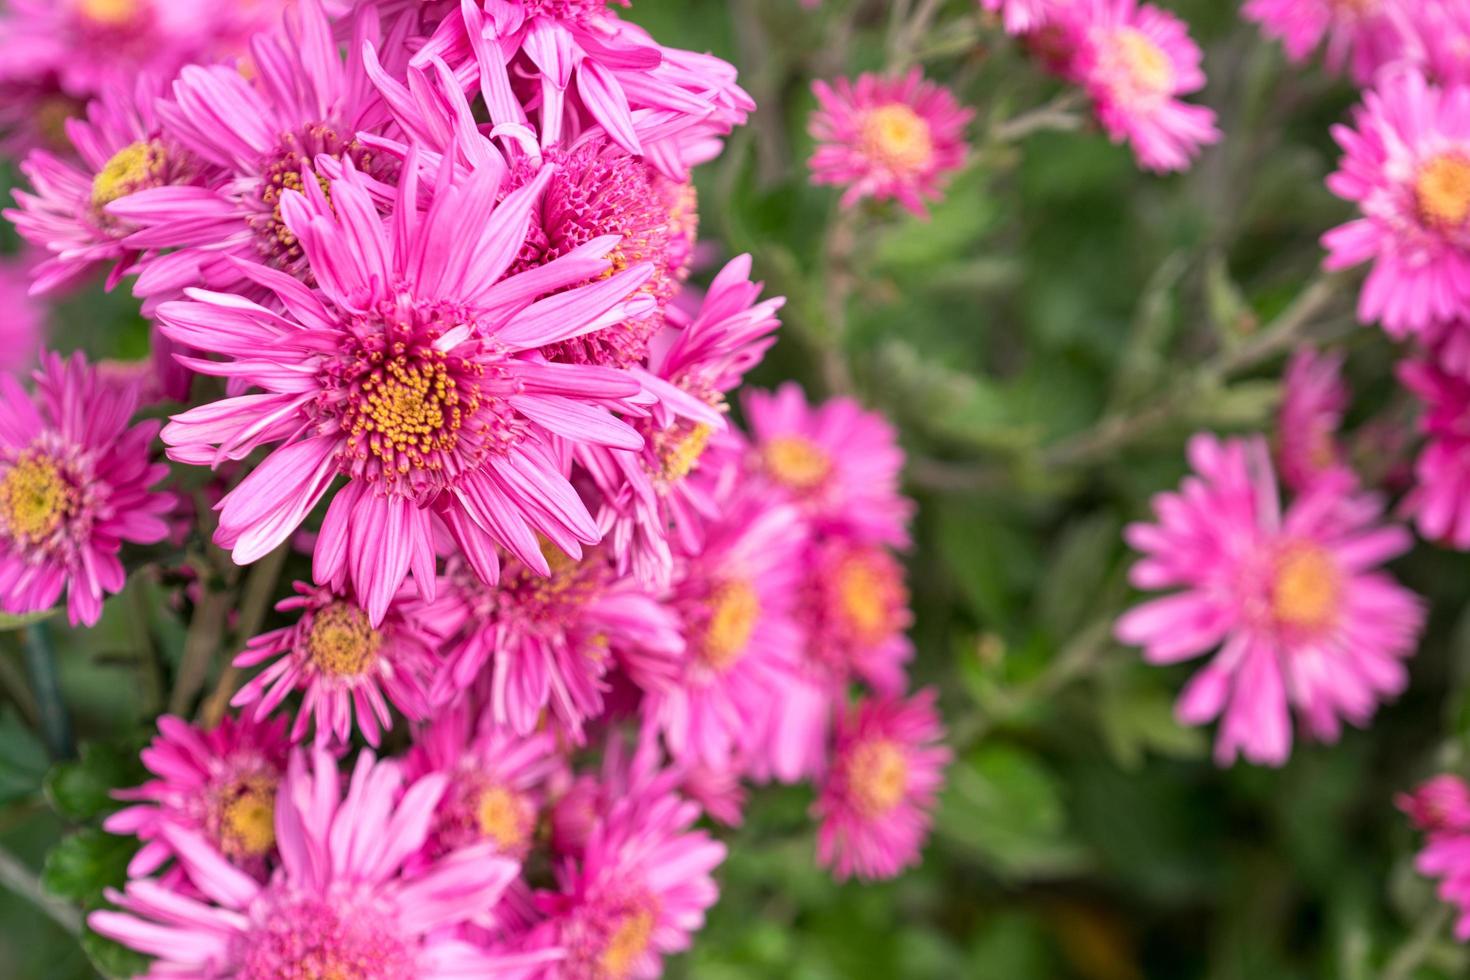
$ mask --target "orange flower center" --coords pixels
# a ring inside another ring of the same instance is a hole
[[[82,17],[100,26],[110,27],[123,26],[135,19],[141,13],[139,0],[79,0],[77,8]]]
[[[1308,543],[1298,543],[1290,546],[1277,557],[1271,591],[1271,605],[1274,618],[1282,625],[1309,630],[1322,629],[1334,621],[1339,611],[1342,587],[1341,574],[1331,554],[1320,546]]]
[[[382,639],[381,633],[371,627],[367,613],[356,606],[345,602],[335,602],[315,614],[306,645],[310,659],[322,672],[339,677],[358,677],[367,672],[376,662]]]
[[[860,743],[852,750],[846,766],[847,783],[852,800],[861,813],[869,817],[879,817],[893,810],[902,800],[907,789],[909,768],[904,752],[894,742],[884,739],[875,739]]]
[[[870,553],[856,553],[843,559],[836,570],[835,579],[839,610],[851,632],[864,644],[873,644],[886,638],[894,629],[892,600],[899,587],[891,566],[878,555]]]
[[[793,435],[782,435],[770,439],[761,452],[766,470],[776,480],[790,489],[800,492],[811,492],[827,480],[833,468],[832,461],[825,451],[805,437]]]
[[[859,141],[864,153],[891,171],[910,172],[920,169],[930,162],[935,151],[929,123],[909,107],[900,103],[893,103],[867,111],[860,124]]]
[[[531,833],[531,814],[526,802],[518,793],[508,787],[492,785],[481,792],[476,800],[475,809],[476,821],[482,834],[492,839],[502,849],[513,850],[522,846],[528,841]]]
[[[1415,184],[1415,192],[1420,213],[1427,223],[1447,228],[1462,227],[1470,216],[1470,157],[1456,153],[1447,153],[1433,158],[1420,169]]]
[[[709,599],[709,617],[705,625],[701,648],[702,660],[715,670],[724,671],[733,666],[744,655],[760,611],[759,597],[752,585],[744,581],[737,580],[723,583],[716,588]]]
[[[0,517],[9,536],[18,541],[36,541],[48,537],[62,525],[76,502],[76,493],[66,480],[59,466],[51,457],[37,450],[22,454],[0,481]]]
[[[651,910],[641,909],[625,916],[613,932],[600,958],[600,966],[609,980],[621,980],[631,975],[633,968],[649,947],[656,924],[656,918]]]

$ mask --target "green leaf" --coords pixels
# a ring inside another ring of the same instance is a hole
[[[1174,718],[1173,695],[1154,687],[1122,688],[1105,684],[1098,691],[1097,709],[1100,727],[1111,756],[1121,769],[1136,770],[1143,764],[1149,752],[1170,758],[1189,759],[1203,758],[1208,751],[1208,738],[1202,729],[1182,727]]]
[[[135,838],[113,835],[96,828],[87,828],[62,840],[47,854],[41,878],[47,891],[61,898],[87,904],[99,901],[104,887],[122,887],[125,881],[127,864],[138,847]]]
[[[80,945],[98,972],[109,978],[132,978],[145,972],[150,961],[147,957],[99,934],[88,928],[84,928],[80,938]]]
[[[1066,637],[1077,631],[1088,617],[1102,592],[1102,587],[1121,545],[1119,520],[1110,513],[1096,513],[1076,519],[1065,527],[1047,565],[1037,602],[1039,624],[1056,637]]]
[[[76,822],[90,821],[118,807],[111,794],[114,790],[138,785],[147,776],[139,757],[142,740],[137,738],[125,738],[115,741],[90,743],[84,746],[79,760],[55,765],[46,778],[45,787],[47,796],[55,810],[64,817]]]
[[[30,625],[50,619],[60,611],[60,605],[47,610],[20,615],[15,615],[0,613],[0,632],[21,630]]]
[[[33,733],[25,727],[15,713],[7,708],[0,711],[0,805],[33,796],[40,791],[47,771],[48,759],[43,745]]]

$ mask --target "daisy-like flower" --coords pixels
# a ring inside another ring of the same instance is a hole
[[[196,169],[187,152],[162,136],[154,105],[162,88],[153,76],[144,75],[131,87],[110,88],[88,106],[86,120],[68,119],[64,126],[77,160],[64,158],[44,149],[33,150],[21,166],[33,189],[13,191],[18,208],[3,212],[24,238],[51,255],[35,269],[33,291],[40,294],[68,287],[106,263],[112,263],[107,288],[112,288],[143,254],[124,242],[135,226],[107,212],[113,202],[144,189],[189,183]]]
[[[1339,353],[1323,354],[1303,346],[1292,356],[1283,381],[1283,396],[1277,422],[1278,441],[1277,456],[1284,484],[1299,493],[1327,473],[1351,473],[1345,462],[1337,437],[1349,400],[1349,393],[1341,375],[1343,356]]]
[[[794,499],[819,532],[847,535],[858,541],[906,546],[909,540],[907,525],[914,506],[900,493],[899,484],[904,458],[893,427],[878,414],[866,411],[851,398],[834,398],[817,407],[809,405],[799,385],[788,382],[772,393],[753,391],[746,394],[744,403],[751,430],[757,470]]]
[[[840,78],[832,85],[819,80],[812,85],[818,104],[808,128],[818,145],[809,163],[813,183],[846,187],[841,203],[849,208],[865,197],[896,200],[914,214],[926,214],[925,200],[938,200],[945,179],[963,166],[967,151],[964,132],[974,112],[960,105],[949,90],[925,80],[916,68],[901,78],[888,79],[872,74],[862,74],[855,82]]]
[[[410,875],[404,863],[422,849],[447,780],[436,773],[408,783],[395,762],[377,762],[368,751],[359,755],[344,797],[335,760],[323,751],[314,752],[309,769],[304,752],[295,751],[276,797],[274,818],[280,865],[264,884],[235,867],[202,836],[174,826],[162,831],[198,892],[188,895],[149,878],[132,878],[123,892],[109,891],[108,896],[122,911],[94,911],[87,919],[94,930],[155,959],[146,977],[229,977],[252,980],[292,977],[347,977],[398,978],[516,977],[557,957],[553,949],[504,954],[455,938],[455,929],[489,913],[518,874],[517,862],[497,855],[489,842],[458,849]]]
[[[1401,38],[1403,60],[1422,66],[1430,78],[1442,84],[1470,84],[1470,8],[1456,0],[1400,0],[1396,3],[1388,3],[1388,9],[1398,27]]]
[[[1131,524],[1125,538],[1145,556],[1132,567],[1131,580],[1139,589],[1172,590],[1172,594],[1143,603],[1120,618],[1114,631],[1121,642],[1142,647],[1150,664],[1173,664],[1219,649],[1186,686],[1175,710],[1180,723],[1199,726],[1223,715],[1215,753],[1220,765],[1231,764],[1240,753],[1254,763],[1282,765],[1293,746],[1290,710],[1294,706],[1312,737],[1335,742],[1343,720],[1364,727],[1382,700],[1399,694],[1408,682],[1403,660],[1414,653],[1424,618],[1422,601],[1377,567],[1410,548],[1410,536],[1403,528],[1378,522],[1379,503],[1355,494],[1351,479],[1321,477],[1282,511],[1266,447],[1260,439],[1222,441],[1204,433],[1191,439],[1188,454],[1194,472],[1177,492],[1158,494],[1153,505],[1159,522]]]
[[[150,461],[149,447],[159,427],[155,421],[128,426],[139,400],[136,385],[107,383],[78,353],[68,360],[48,353],[35,373],[36,395],[33,401],[10,374],[0,374],[0,610],[16,615],[49,610],[66,590],[68,617],[73,625],[96,623],[106,594],[121,591],[126,574],[118,556],[122,543],[153,544],[167,537],[169,527],[163,518],[175,503],[173,495],[149,489],[167,475],[167,466]]]
[[[945,731],[934,705],[934,691],[926,690],[906,699],[884,698],[865,700],[852,709],[838,727],[833,763],[824,781],[813,813],[821,821],[817,847],[817,863],[832,870],[838,881],[855,875],[866,880],[890,878],[917,862],[932,821],[931,815],[951,753],[942,743]]]
[[[1324,264],[1333,271],[1372,261],[1373,266],[1358,301],[1359,317],[1366,323],[1378,321],[1396,337],[1431,328],[1436,323],[1470,316],[1470,87],[1443,89],[1429,83],[1417,70],[1408,69],[1386,76],[1355,112],[1353,126],[1336,126],[1332,134],[1345,153],[1338,170],[1327,179],[1331,192],[1358,205],[1363,216],[1328,232],[1321,240],[1329,253]]]
[[[1099,122],[1115,143],[1128,141],[1140,166],[1155,172],[1186,170],[1201,147],[1220,140],[1213,110],[1181,101],[1180,97],[1199,91],[1205,85],[1200,49],[1189,36],[1184,22],[1166,11],[1134,0],[1081,0],[1066,7],[1067,28],[1077,44],[1067,73],[1081,84],[1093,101]]]
[[[177,717],[164,716],[158,719],[159,734],[141,754],[143,763],[155,777],[137,788],[116,791],[114,797],[134,803],[107,818],[102,827],[111,833],[137,836],[144,844],[129,863],[128,872],[133,878],[150,875],[176,854],[164,831],[168,826],[198,835],[230,862],[257,879],[263,879],[276,846],[274,812],[278,784],[284,774],[289,745],[284,735],[284,718],[263,723],[228,717],[206,732]]]
[[[1441,899],[1456,908],[1458,914],[1454,931],[1460,941],[1470,941],[1470,787],[1459,777],[1445,774],[1431,779],[1412,794],[1401,795],[1396,802],[1417,828],[1427,834],[1427,843],[1415,860],[1415,867],[1423,876],[1440,879],[1438,892]]]
[[[330,184],[330,196],[314,183],[282,195],[283,219],[300,246],[318,287],[315,291],[265,265],[237,262],[238,272],[273,293],[282,313],[232,295],[193,291],[191,301],[165,303],[158,309],[164,335],[180,344],[211,351],[229,360],[181,359],[192,369],[263,389],[193,409],[175,417],[162,433],[173,458],[196,464],[243,458],[259,446],[281,442],[221,503],[216,541],[249,564],[286,540],[341,475],[348,481],[333,495],[315,546],[314,579],[341,588],[350,582],[375,626],[410,573],[425,598],[435,590],[434,519],[442,521],[477,574],[491,584],[498,579],[497,544],[543,575],[549,572],[536,531],[573,558],[601,537],[596,524],[568,481],[553,437],[637,450],[643,439],[605,410],[640,390],[625,372],[595,366],[550,364],[524,353],[642,315],[654,302],[635,293],[648,278],[648,266],[637,266],[589,285],[565,289],[605,270],[614,239],[600,239],[537,269],[501,281],[526,235],[529,210],[551,175],[550,169],[494,206],[504,169],[488,167],[436,188],[423,211],[416,163],[407,162],[390,219],[375,208],[369,179],[351,167]]]
[[[293,690],[305,690],[304,701],[295,716],[290,735],[293,742],[301,739],[314,720],[317,743],[346,743],[355,725],[371,745],[377,746],[381,731],[393,728],[389,702],[412,721],[429,715],[428,685],[438,664],[437,651],[443,639],[435,607],[403,595],[374,626],[361,604],[331,589],[296,582],[297,595],[278,602],[276,610],[299,615],[296,623],[252,638],[233,664],[240,668],[270,664],[233,696],[231,705],[243,708],[254,704],[253,717],[258,721],[270,715]]]
[[[696,478],[710,444],[725,431],[726,397],[772,346],[784,298],[759,299],[763,284],[750,281],[751,257],[745,254],[730,261],[713,280],[699,307],[692,315],[672,305],[666,310],[665,329],[654,339],[646,369],[637,372],[644,387],[659,399],[646,418],[633,422],[645,439],[641,452],[633,453],[588,447],[577,456],[602,492],[599,525],[605,528],[621,574],[630,574],[655,587],[666,587],[672,577],[675,550],[684,555],[696,554],[703,548],[704,526],[719,517],[710,481]]]
[[[1407,501],[1421,535],[1431,540],[1444,542],[1462,550],[1470,549],[1470,377],[1445,371],[1434,357],[1401,362],[1398,370],[1399,378],[1418,398],[1424,407],[1419,427],[1427,438],[1414,465],[1414,489]]]
[[[0,258],[0,308],[7,312],[0,320],[0,373],[17,373],[34,367],[45,341],[48,313],[46,306],[29,292],[33,266],[27,254],[20,257]]]
[[[646,692],[642,707],[646,724],[662,736],[676,762],[731,769],[738,755],[755,749],[765,736],[778,702],[770,692],[785,689],[795,668],[802,638],[794,616],[806,530],[795,508],[741,479],[739,455],[732,454],[730,465],[736,486],[717,498],[721,519],[707,529],[703,551],[677,566],[670,603],[682,618],[687,647],[676,684]]]
[[[857,543],[837,536],[816,541],[803,564],[809,570],[802,605],[807,634],[808,661],[842,685],[857,676],[883,694],[899,694],[905,686],[904,664],[912,657],[913,648],[905,633],[913,621],[902,565],[884,546]]]
[[[617,791],[604,794],[606,802],[578,858],[566,861],[558,870],[559,893],[540,896],[540,903],[550,918],[531,935],[566,949],[566,960],[546,975],[546,980],[563,977],[593,980],[638,980],[662,975],[662,958],[689,948],[691,934],[703,927],[705,910],[715,903],[719,891],[711,873],[724,859],[727,849],[702,831],[691,829],[700,814],[699,806],[676,795],[677,772],[646,769],[634,772]]]
[[[1243,17],[1258,24],[1265,35],[1281,42],[1289,58],[1294,62],[1306,61],[1319,47],[1325,47],[1325,60],[1330,70],[1337,73],[1347,71],[1356,83],[1366,85],[1379,68],[1395,58],[1401,51],[1401,39],[1393,19],[1399,6],[1405,6],[1397,0],[1247,0],[1241,11]]]
[[[619,663],[641,682],[655,684],[672,673],[674,660],[685,650],[677,618],[655,595],[634,580],[616,575],[607,555],[600,549],[590,550],[578,561],[548,543],[545,547],[546,575],[512,559],[496,587],[488,587],[463,564],[451,561],[449,577],[453,585],[442,598],[453,620],[461,623],[460,637],[450,648],[435,687],[435,700],[442,703],[479,682],[491,720],[527,736],[541,723],[545,708],[574,740],[581,742],[583,723],[602,714],[609,670]]]

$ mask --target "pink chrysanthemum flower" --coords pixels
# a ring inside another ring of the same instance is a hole
[[[661,604],[658,596],[630,578],[617,576],[603,549],[590,550],[578,561],[548,543],[544,561],[550,573],[545,575],[512,559],[497,586],[488,587],[459,562],[451,562],[449,578],[455,585],[443,596],[453,621],[462,623],[459,639],[449,648],[435,687],[435,700],[442,703],[477,683],[485,694],[486,716],[524,736],[537,729],[546,709],[573,740],[581,742],[583,723],[602,714],[609,670],[619,664],[640,682],[652,684],[670,675],[685,646],[676,616]]]
[[[1190,440],[1188,454],[1194,473],[1177,492],[1158,494],[1153,504],[1159,523],[1130,525],[1126,540],[1145,556],[1132,568],[1131,581],[1140,589],[1176,591],[1133,608],[1118,621],[1115,632],[1121,642],[1142,647],[1150,664],[1173,664],[1219,649],[1184,689],[1175,713],[1182,724],[1200,725],[1224,715],[1216,746],[1216,761],[1227,766],[1241,753],[1251,762],[1281,766],[1292,747],[1291,707],[1297,709],[1309,734],[1322,741],[1336,741],[1343,721],[1366,726],[1381,700],[1398,695],[1408,682],[1403,660],[1414,653],[1424,618],[1423,603],[1377,567],[1410,548],[1410,535],[1401,527],[1378,523],[1379,503],[1355,494],[1351,480],[1320,478],[1282,513],[1277,488],[1263,440],[1220,440],[1204,433]]]
[[[1416,859],[1415,867],[1423,876],[1440,879],[1438,893],[1441,899],[1456,908],[1459,914],[1453,931],[1460,941],[1470,941],[1470,787],[1458,776],[1440,775],[1430,780],[1411,795],[1400,795],[1397,804],[1427,836],[1427,843]]]
[[[934,692],[928,689],[906,699],[884,698],[862,701],[839,723],[833,761],[812,812],[821,822],[817,847],[817,863],[831,869],[840,881],[855,875],[867,880],[893,877],[917,862],[932,820],[931,815],[951,753],[942,743],[945,731],[934,705]]]
[[[108,817],[102,826],[111,833],[137,836],[144,844],[127,866],[130,877],[150,875],[176,854],[164,831],[168,826],[198,835],[233,865],[262,880],[276,845],[274,813],[277,787],[284,773],[289,745],[284,736],[284,718],[263,723],[227,717],[210,731],[203,731],[178,718],[165,715],[158,720],[159,734],[141,754],[144,765],[157,777],[140,786],[114,793],[115,798],[135,803]]]
[[[405,767],[410,778],[433,772],[443,773],[449,779],[427,840],[425,854],[430,858],[482,841],[493,844],[497,853],[522,861],[532,847],[540,815],[546,806],[547,780],[564,767],[553,735],[544,731],[521,737],[495,724],[486,712],[475,726],[469,712],[460,707],[444,712],[431,726],[417,736]]]
[[[672,756],[681,763],[703,764],[716,769],[730,769],[739,754],[754,750],[765,736],[777,705],[770,692],[786,689],[796,665],[803,639],[794,616],[806,530],[795,509],[753,486],[740,486],[718,499],[721,519],[709,528],[703,550],[677,567],[670,602],[683,620],[687,649],[676,684],[647,692],[641,709],[648,725],[662,736]]]
[[[1328,232],[1321,241],[1328,251],[1325,267],[1334,271],[1371,261],[1374,265],[1359,297],[1359,317],[1365,322],[1379,321],[1396,337],[1431,328],[1435,323],[1470,316],[1470,88],[1443,89],[1427,82],[1421,73],[1408,68],[1385,77],[1355,113],[1353,126],[1336,126],[1332,134],[1345,152],[1338,171],[1328,177],[1328,186],[1335,195],[1358,204],[1363,216]]]
[[[1016,35],[1028,34],[1037,30],[1045,25],[1058,7],[1065,5],[1070,0],[980,0],[981,7],[987,11],[1001,13],[1003,20],[1004,28],[1007,34]]]
[[[1380,67],[1397,57],[1400,51],[1401,41],[1393,19],[1398,0],[1248,0],[1242,8],[1242,17],[1259,24],[1265,35],[1281,42],[1289,58],[1295,62],[1303,62],[1325,43],[1327,67],[1336,74],[1347,71],[1357,84],[1366,85]]]
[[[436,773],[407,784],[397,764],[360,754],[344,796],[334,758],[318,750],[309,769],[300,750],[294,753],[275,801],[275,830],[281,865],[264,884],[231,865],[204,837],[173,826],[162,831],[200,895],[184,894],[148,878],[133,878],[122,892],[107,893],[121,911],[96,911],[87,918],[95,931],[155,958],[147,977],[231,977],[240,980],[277,980],[284,977],[369,977],[379,980],[479,977],[517,977],[557,956],[552,949],[503,955],[454,937],[456,928],[490,912],[519,873],[517,862],[498,856],[488,842],[459,849],[410,875],[404,863],[422,849],[446,780]]]
[[[314,720],[317,743],[346,744],[355,726],[372,746],[378,744],[381,731],[393,728],[389,702],[412,721],[429,715],[428,686],[438,665],[438,650],[444,635],[436,629],[440,616],[433,606],[401,595],[375,626],[361,604],[328,588],[296,583],[297,595],[278,602],[277,611],[299,614],[296,623],[252,638],[233,663],[240,668],[270,664],[233,696],[231,705],[243,708],[254,704],[253,715],[258,721],[270,715],[293,690],[305,690],[305,697],[292,725],[290,739],[300,741]]]
[[[1470,84],[1470,8],[1458,0],[1402,0],[1389,4],[1388,9],[1399,29],[1403,50],[1400,55],[1404,61],[1422,66],[1430,78],[1442,84]]]
[[[315,547],[314,578],[341,588],[350,582],[376,625],[410,573],[426,598],[434,589],[434,517],[443,522],[478,575],[491,584],[498,579],[497,544],[543,575],[549,571],[535,532],[575,558],[601,535],[564,473],[559,440],[639,449],[642,437],[606,411],[640,389],[626,373],[596,366],[549,364],[531,355],[541,347],[644,314],[653,300],[634,293],[650,275],[646,265],[535,300],[604,271],[613,239],[599,239],[542,267],[501,281],[526,233],[529,211],[551,171],[494,205],[504,170],[488,167],[437,189],[423,211],[416,162],[408,161],[391,219],[378,216],[369,180],[351,168],[330,184],[330,198],[314,183],[282,195],[283,220],[299,242],[318,287],[315,291],[266,266],[238,262],[238,271],[275,294],[281,314],[233,295],[193,291],[191,301],[165,303],[158,309],[163,333],[182,345],[206,349],[229,360],[184,359],[193,369],[264,389],[190,410],[174,418],[162,433],[174,459],[198,464],[243,458],[259,446],[282,441],[221,503],[217,539],[241,564],[254,561],[286,540],[341,474],[348,482],[333,494]]]
[[[107,287],[112,288],[143,254],[124,241],[136,227],[106,210],[113,202],[141,190],[187,183],[196,169],[185,150],[162,136],[154,106],[161,87],[150,75],[141,77],[135,87],[109,90],[88,106],[86,120],[67,119],[66,132],[78,158],[75,162],[41,149],[33,150],[21,167],[34,191],[14,190],[18,208],[3,212],[23,237],[52,256],[36,268],[33,290],[40,294],[68,287],[106,263],[112,264]]]
[[[0,373],[18,373],[32,368],[37,362],[47,334],[48,308],[30,293],[33,265],[28,254],[17,257],[0,257],[0,308],[6,311],[4,317],[0,319]]]
[[[847,535],[856,540],[902,547],[909,543],[907,523],[912,513],[912,503],[900,494],[899,481],[904,461],[894,428],[878,414],[866,411],[851,398],[835,398],[815,407],[808,403],[799,385],[788,382],[772,393],[750,391],[744,400],[756,456],[756,469],[793,498],[819,531]]]
[[[692,315],[672,305],[666,312],[666,329],[654,338],[646,369],[637,373],[645,388],[659,399],[647,418],[634,423],[644,438],[643,450],[635,453],[588,447],[578,457],[603,494],[598,524],[606,529],[620,572],[660,588],[671,581],[675,551],[686,556],[701,551],[705,524],[718,518],[710,481],[696,479],[710,445],[725,429],[726,398],[775,341],[776,315],[785,298],[759,300],[762,284],[750,281],[751,257],[745,254],[732,260],[715,276],[701,304]]]
[[[841,203],[848,208],[867,196],[880,200],[896,199],[913,214],[926,214],[925,200],[939,200],[944,180],[963,166],[967,151],[964,132],[974,112],[959,105],[950,91],[926,80],[916,68],[902,78],[889,79],[866,73],[853,82],[843,78],[831,85],[820,80],[812,84],[818,104],[808,127],[818,145],[809,163],[813,183],[846,187]]]
[[[914,650],[905,633],[913,620],[902,566],[888,548],[832,537],[815,542],[803,564],[808,570],[803,607],[808,637],[808,661],[844,685],[851,678],[860,678],[883,694],[899,694],[905,686],[904,664],[911,658]]]
[[[580,980],[650,980],[662,974],[662,958],[689,948],[691,935],[703,926],[705,912],[719,896],[712,872],[725,858],[726,848],[703,831],[691,829],[700,814],[699,807],[675,794],[676,772],[635,772],[619,792],[610,792],[579,858],[564,862],[558,870],[559,893],[541,896],[540,903],[551,918],[532,934],[565,949],[567,959],[547,973],[545,980],[565,977]]]
[[[1304,491],[1325,474],[1352,474],[1345,462],[1337,437],[1349,400],[1349,393],[1341,374],[1344,357],[1339,353],[1322,354],[1303,346],[1292,357],[1283,379],[1283,396],[1277,422],[1277,457],[1284,484],[1294,491]]]
[[[1172,14],[1136,0],[1080,0],[1066,8],[1067,28],[1077,43],[1067,73],[1082,85],[1093,101],[1098,118],[1114,143],[1129,142],[1140,166],[1160,173],[1187,169],[1201,147],[1221,139],[1212,109],[1180,101],[1179,97],[1199,91],[1205,85],[1200,49],[1188,35],[1186,24]]]
[[[1398,371],[1400,379],[1421,401],[1424,410],[1418,427],[1427,438],[1414,465],[1414,488],[1407,502],[1421,534],[1428,539],[1447,543],[1461,550],[1470,549],[1470,377],[1445,371],[1435,358],[1401,362]]]
[[[442,58],[460,78],[476,77],[493,125],[522,129],[532,122],[543,147],[570,143],[596,125],[627,152],[642,157],[668,177],[683,181],[691,167],[719,155],[721,138],[746,120],[755,103],[736,83],[736,69],[718,58],[659,45],[646,32],[621,20],[608,9],[610,0],[469,0],[450,10],[412,61],[420,68]]]
[[[48,353],[35,373],[36,391],[34,402],[10,374],[0,374],[0,610],[17,615],[50,609],[66,590],[68,615],[72,625],[96,623],[106,594],[120,592],[126,575],[118,554],[122,543],[151,544],[166,538],[169,528],[163,517],[173,506],[174,496],[149,489],[168,474],[166,465],[150,462],[150,445],[159,427],[155,421],[128,426],[139,400],[136,385],[107,383],[78,353],[68,360]]]

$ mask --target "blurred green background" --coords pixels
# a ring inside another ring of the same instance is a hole
[[[1007,123],[1066,94],[967,0],[950,0],[921,49],[925,71],[977,109],[973,160],[926,223],[883,208],[863,212],[853,252],[834,269],[829,235],[837,194],[806,185],[810,79],[881,67],[888,4],[832,0],[809,12],[795,0],[637,0],[630,15],[666,44],[713,51],[737,64],[761,111],[699,175],[703,238],[728,255],[750,250],[770,292],[789,295],[783,339],[752,381],[763,387],[794,376],[818,394],[846,374],[863,401],[890,414],[902,430],[921,513],[909,565],[917,618],[915,683],[938,685],[957,756],[923,868],[893,883],[836,885],[814,867],[809,791],[757,791],[720,877],[725,892],[691,954],[669,963],[668,975],[703,980],[970,977],[986,980],[1427,980],[1468,975],[1470,958],[1449,939],[1430,885],[1411,872],[1414,838],[1393,807],[1393,795],[1436,769],[1461,765],[1470,729],[1463,602],[1470,560],[1425,544],[1394,571],[1432,601],[1433,617],[1406,696],[1333,747],[1299,743],[1285,770],[1217,769],[1208,758],[1212,733],[1176,727],[1171,702],[1191,668],[1152,669],[1108,638],[1110,621],[1131,602],[1119,529],[1182,474],[1181,444],[1192,430],[1270,430],[1284,356],[1302,338],[1348,348],[1354,426],[1405,425],[1413,413],[1390,376],[1394,353],[1379,332],[1353,325],[1354,279],[1332,280],[1305,327],[1282,317],[1317,274],[1319,234],[1349,214],[1321,185],[1337,157],[1327,130],[1354,102],[1353,89],[1313,67],[1293,68],[1224,0],[1169,2],[1206,49],[1207,101],[1228,137],[1185,176],[1153,178],[1091,126],[1007,139]],[[135,780],[128,757],[156,700],[132,663],[142,645],[176,659],[183,628],[151,580],[110,602],[102,627],[84,636],[56,628],[64,692],[82,742],[97,742],[85,763],[55,772],[44,795],[45,752],[27,729],[20,633],[0,633],[0,845],[34,864],[68,831],[94,826],[108,786]],[[0,889],[0,976],[65,978],[95,975],[75,942],[27,903]],[[127,298],[92,289],[56,309],[57,347],[134,358],[146,350],[146,329]],[[128,852],[91,830],[51,855],[45,880],[62,893],[116,873]],[[1392,478],[1403,452],[1364,436],[1357,459],[1371,478]],[[834,276],[852,277],[852,302],[833,310]]]

